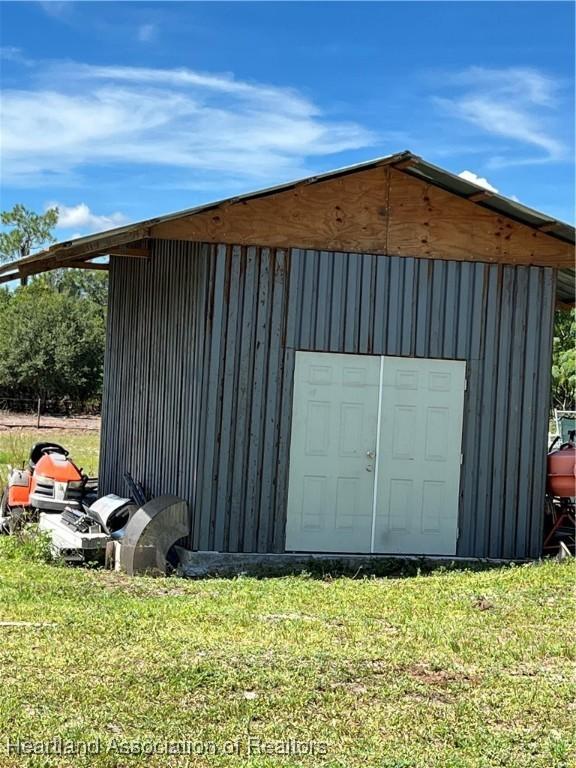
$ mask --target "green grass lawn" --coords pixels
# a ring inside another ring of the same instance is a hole
[[[455,768],[459,766],[561,767],[573,765],[574,686],[573,589],[576,572],[573,564],[549,563],[476,572],[453,571],[402,579],[316,579],[301,577],[257,580],[250,578],[201,580],[131,578],[103,571],[75,569],[23,560],[11,541],[0,539],[0,766],[306,766]],[[6,739],[50,740],[54,737],[100,745],[98,756],[7,755]],[[313,744],[316,756],[260,754],[266,750],[283,750],[287,739]],[[205,754],[167,756],[158,752],[169,742],[186,741],[188,751]],[[152,741],[158,753],[151,756],[120,754],[120,750]]]

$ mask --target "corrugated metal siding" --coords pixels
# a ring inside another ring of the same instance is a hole
[[[283,552],[291,420],[292,388],[295,350],[305,350],[466,359],[469,382],[465,406],[459,556],[517,557],[538,555],[540,547],[555,274],[547,269],[355,254],[158,242],[151,263],[117,259],[112,268],[103,439],[103,489],[121,491],[123,470],[128,469],[154,493],[176,493],[188,499],[194,511],[190,547],[202,550]]]
[[[195,482],[201,410],[200,391],[203,362],[199,356],[204,344],[206,301],[206,277],[210,271],[209,248],[202,245],[158,242],[154,246],[152,259],[148,262],[135,259],[111,258],[108,333],[104,389],[104,412],[101,442],[101,486],[104,491],[125,494],[127,490],[123,475],[128,470],[151,494],[174,493],[188,499]]]

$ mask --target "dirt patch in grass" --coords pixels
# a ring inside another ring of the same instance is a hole
[[[478,683],[478,676],[472,673],[454,670],[434,669],[424,664],[418,664],[407,670],[408,674],[420,682],[433,686],[444,686],[455,683],[467,683],[474,684]]]
[[[119,572],[98,569],[89,573],[89,578],[93,585],[101,589],[103,588],[112,593],[117,592],[138,597],[177,597],[186,595],[185,582],[178,578],[166,579],[159,579],[149,578],[135,579]]]

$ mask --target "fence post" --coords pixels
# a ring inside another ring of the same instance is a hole
[[[41,407],[41,399],[39,395],[37,402],[37,429],[40,429],[40,425]]]

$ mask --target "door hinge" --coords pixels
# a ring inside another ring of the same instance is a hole
[[[460,530],[459,526],[456,530],[456,540],[458,541],[460,537]]]
[[[464,464],[463,463],[463,453],[461,453],[460,456],[460,465]]]
[[[468,381],[466,377],[464,380],[464,391],[467,391],[468,385]]]

